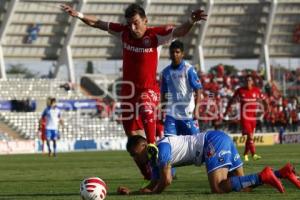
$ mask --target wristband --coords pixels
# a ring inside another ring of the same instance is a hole
[[[78,11],[77,18],[81,19],[85,18],[84,17],[83,13],[79,12]]]

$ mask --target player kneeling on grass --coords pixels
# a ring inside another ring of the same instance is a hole
[[[152,179],[149,185],[137,192],[132,192],[126,187],[121,186],[117,189],[119,194],[150,193],[161,193],[172,181],[172,167],[176,167],[195,164],[194,165],[198,166],[205,162],[209,182],[212,193],[227,193],[233,191],[247,191],[256,186],[267,184],[275,188],[282,194],[285,190],[279,178],[284,178],[290,181],[300,189],[300,182],[297,178],[293,166],[289,163],[280,169],[275,171],[268,166],[264,168],[261,172],[248,175],[244,175],[243,164],[239,154],[231,138],[225,133],[221,131],[209,131],[195,135],[181,136],[175,136],[164,138],[158,142],[159,153],[156,165],[152,167]],[[134,136],[128,139],[127,149],[133,158],[142,162],[148,162],[147,153],[147,141],[141,136]]]

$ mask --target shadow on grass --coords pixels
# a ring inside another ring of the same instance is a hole
[[[211,195],[212,193],[208,191],[203,191],[199,192],[191,191],[164,191],[163,193],[159,194],[151,194],[154,195],[177,195],[175,194],[184,195]],[[137,194],[125,195],[121,195],[116,192],[109,192],[108,195],[111,196],[149,196],[149,194]],[[0,196],[1,198],[1,194]]]

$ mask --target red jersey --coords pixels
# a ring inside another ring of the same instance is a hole
[[[256,116],[258,102],[257,101],[261,99],[262,100],[266,99],[265,98],[265,96],[261,93],[260,89],[256,87],[252,87],[252,89],[248,89],[247,87],[242,87],[238,89],[237,89],[233,97],[234,98],[238,98],[238,99],[240,102],[241,108],[240,113],[242,121],[243,120],[254,120]]]
[[[116,23],[109,23],[109,32],[114,35],[121,38],[123,46],[123,81],[128,81],[132,82],[137,89],[151,89],[158,88],[156,77],[157,68],[158,60],[158,46],[166,43],[172,40],[173,34],[173,27],[169,26],[155,27],[148,27],[143,37],[138,39],[136,39],[131,36],[129,26]]]
[[[40,132],[41,140],[46,140],[46,119],[44,116],[42,119],[41,117]]]
[[[41,118],[41,132],[45,132],[46,128],[46,118],[42,117],[44,118]]]

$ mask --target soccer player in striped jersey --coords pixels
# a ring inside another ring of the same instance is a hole
[[[199,133],[199,128],[197,120],[193,120],[198,117],[199,104],[201,99],[202,93],[202,86],[200,82],[199,78],[195,69],[190,63],[183,59],[184,55],[184,46],[182,42],[178,40],[174,40],[171,44],[169,48],[169,52],[171,61],[171,64],[166,67],[162,72],[161,91],[161,104],[164,111],[165,109],[166,115],[164,122],[164,136],[176,135],[180,135],[184,134],[191,135]],[[196,92],[196,106],[195,103],[195,99],[194,92]]]
[[[56,156],[57,143],[56,142],[58,138],[59,140],[59,125],[63,125],[63,121],[61,116],[61,112],[59,108],[57,108],[56,101],[56,99],[55,98],[51,98],[49,102],[49,107],[47,104],[47,106],[44,110],[41,118],[45,119],[46,123],[46,139],[48,150],[48,155],[51,156],[51,155]],[[53,143],[53,153],[50,146],[50,141],[54,142]]]

